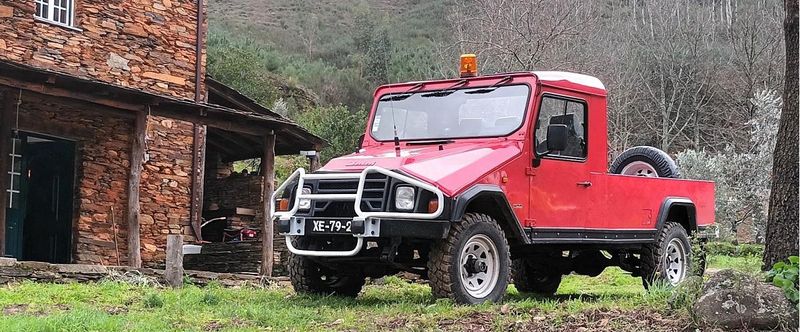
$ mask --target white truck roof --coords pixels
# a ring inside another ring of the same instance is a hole
[[[569,81],[569,82],[599,89],[605,90],[604,84],[597,78],[592,76],[581,74],[568,72],[556,71],[534,71],[533,73],[537,76],[539,80],[546,81]]]

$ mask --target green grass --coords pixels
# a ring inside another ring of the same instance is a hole
[[[357,299],[296,295],[288,287],[252,288],[224,288],[216,286],[201,288],[190,286],[177,290],[136,286],[115,282],[105,282],[94,284],[42,284],[27,282],[0,287],[0,331],[178,331],[337,330],[383,330],[387,329],[426,330],[457,327],[464,328],[464,324],[479,324],[500,331],[539,320],[554,327],[569,323],[587,312],[612,312],[633,313],[650,312],[667,313],[668,289],[644,292],[639,278],[634,278],[617,268],[608,268],[599,277],[566,276],[556,296],[547,298],[527,297],[520,294],[510,285],[505,303],[473,306],[459,306],[449,301],[432,299],[429,286],[411,283],[395,277],[387,277],[381,285],[368,285]],[[712,266],[741,268],[750,271],[758,260],[718,258],[711,259]]]
[[[708,257],[708,269],[717,270],[731,268],[755,274],[761,274],[762,258],[759,256],[747,256],[735,257],[719,255],[713,255]]]

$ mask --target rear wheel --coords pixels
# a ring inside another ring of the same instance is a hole
[[[473,213],[467,213],[460,223],[454,223],[450,230],[447,239],[434,244],[431,250],[428,262],[428,274],[432,291],[434,296],[452,298],[456,303],[469,304],[476,304],[488,301],[499,302],[505,294],[508,283],[510,264],[509,246],[502,230],[494,219],[486,215]]]
[[[665,152],[653,147],[645,146],[638,146],[626,150],[615,159],[610,168],[610,173],[634,176],[680,178],[680,173],[673,159]]]
[[[691,265],[691,260],[692,254],[691,245],[686,231],[680,224],[672,222],[666,222],[655,243],[644,246],[640,255],[641,263],[641,272],[643,284],[647,289],[655,283],[664,283],[672,286],[676,285],[692,274]]]
[[[328,295],[332,294],[350,297],[354,297],[358,295],[365,283],[365,277],[359,274],[348,274],[327,268],[316,262],[311,257],[290,254],[288,261],[289,276],[296,293],[306,293]],[[295,244],[301,248],[305,248],[314,246],[313,240],[308,238],[301,237],[295,239]]]
[[[512,276],[513,282],[518,291],[525,293],[532,293],[540,295],[552,295],[556,293],[562,279],[561,273],[548,272],[541,268],[537,269],[530,258],[513,259],[512,266]]]

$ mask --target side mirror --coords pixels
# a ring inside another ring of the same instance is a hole
[[[568,127],[563,124],[552,124],[547,127],[547,140],[546,142],[548,151],[562,151],[566,149],[568,136]]]
[[[365,134],[361,134],[358,139],[357,142],[356,149],[355,147],[355,152],[359,152],[359,151],[361,148],[362,147],[365,136]]]

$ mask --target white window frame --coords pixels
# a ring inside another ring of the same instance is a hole
[[[75,29],[75,4],[76,0],[34,0],[37,7],[34,16],[37,20],[60,26]],[[58,6],[58,10],[66,10],[66,22],[61,22],[55,5],[57,1],[61,3],[66,2],[66,7]],[[47,6],[47,10],[43,11],[39,14],[39,6]]]

